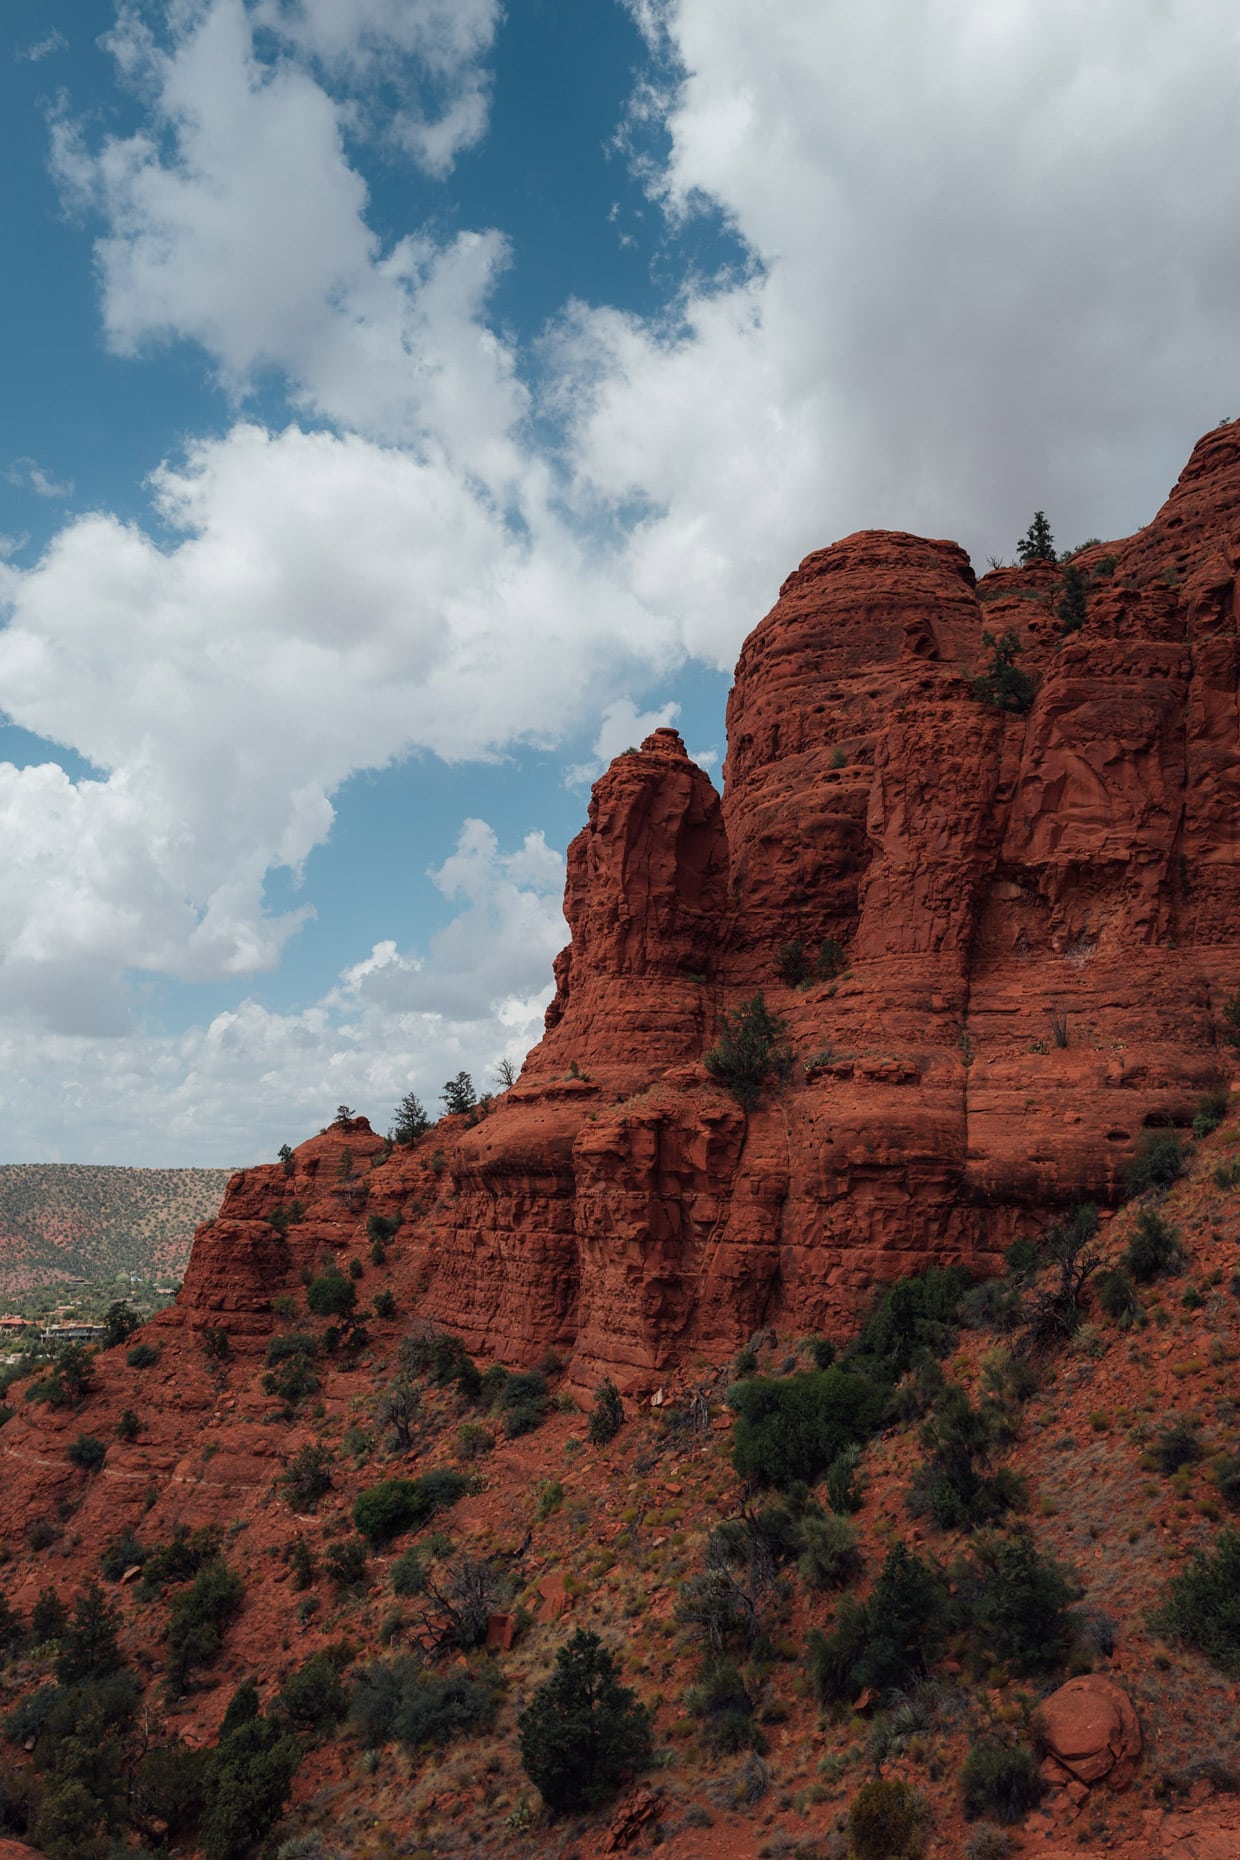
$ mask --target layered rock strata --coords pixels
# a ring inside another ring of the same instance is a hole
[[[976,577],[958,545],[900,534],[862,532],[806,557],[743,648],[729,705],[724,797],[666,729],[614,762],[595,788],[587,824],[570,849],[565,906],[573,940],[558,962],[546,1033],[511,1090],[473,1125],[447,1119],[417,1148],[364,1175],[381,1147],[369,1129],[345,1134],[359,1152],[353,1185],[327,1172],[335,1131],[298,1151],[295,1183],[311,1214],[281,1245],[286,1256],[355,1242],[368,1209],[402,1211],[420,1256],[423,1311],[490,1355],[530,1362],[549,1349],[573,1355],[578,1378],[647,1387],[695,1354],[727,1351],[763,1325],[843,1332],[881,1283],[935,1261],[991,1268],[1012,1238],[1078,1198],[1115,1199],[1121,1168],[1153,1124],[1186,1124],[1202,1091],[1231,1073],[1223,1005],[1240,986],[1240,643],[1235,600],[1240,551],[1240,427],[1224,427],[1201,440],[1164,508],[1137,536],[1077,553],[1089,589],[1084,626],[1064,632],[1062,568],[1042,562]],[[277,1171],[251,1171],[195,1247],[184,1320],[258,1327],[280,1269],[263,1216],[288,1187]],[[759,990],[788,1024],[796,1061],[788,1081],[747,1114],[703,1065],[725,1014]],[[1037,692],[1026,714],[980,703],[971,681],[1009,630]],[[828,938],[843,951],[843,971],[791,985],[788,946],[799,942],[811,959]]]

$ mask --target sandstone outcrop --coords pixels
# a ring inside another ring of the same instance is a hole
[[[1055,1779],[1092,1785],[1106,1779],[1113,1783],[1127,1781],[1143,1747],[1139,1721],[1127,1693],[1105,1674],[1087,1674],[1070,1679],[1041,1704],[1040,1717],[1047,1750],[1047,1765]]]
[[[587,824],[570,847],[565,906],[573,940],[558,960],[546,1032],[515,1085],[479,1117],[443,1119],[414,1149],[387,1152],[364,1118],[335,1126],[299,1147],[290,1169],[252,1169],[232,1182],[218,1221],[200,1231],[175,1324],[228,1330],[236,1348],[266,1335],[272,1296],[323,1256],[344,1259],[364,1243],[368,1215],[399,1216],[417,1257],[422,1312],[481,1353],[528,1364],[550,1350],[573,1359],[575,1380],[647,1391],[698,1353],[723,1355],[763,1325],[844,1333],[881,1283],[936,1261],[993,1267],[1010,1241],[1078,1198],[1114,1199],[1123,1166],[1153,1124],[1187,1125],[1200,1094],[1232,1071],[1223,1006],[1240,985],[1240,427],[1221,427],[1201,440],[1163,510],[1135,537],[1078,553],[1089,592],[1084,626],[1064,632],[1062,567],[1041,561],[976,577],[958,545],[901,534],[862,532],[806,557],[742,650],[730,702],[723,797],[668,728],[614,761],[595,787]],[[744,1111],[703,1065],[725,1017],[758,990],[788,1024],[795,1064],[755,1110]],[[1037,689],[1026,714],[981,703],[970,681],[1009,630]]]

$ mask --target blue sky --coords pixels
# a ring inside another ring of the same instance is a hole
[[[674,719],[718,781],[724,704],[735,652],[802,554],[860,526],[956,535],[976,557],[1010,553],[1034,506],[1047,509],[1062,543],[1129,532],[1151,516],[1201,430],[1236,407],[1237,25],[1223,0],[1024,0],[822,6],[821,0],[512,0],[9,0],[0,29],[0,228],[9,282],[0,309],[0,1070],[4,1159],[244,1164],[313,1129],[344,1099],[383,1125],[411,1085],[429,1101],[463,1064],[481,1078],[536,1039],[562,925],[563,854],[605,760],[656,723]]]

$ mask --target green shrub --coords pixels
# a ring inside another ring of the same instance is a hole
[[[971,1749],[961,1770],[964,1815],[969,1821],[985,1815],[1004,1825],[1019,1823],[1040,1801],[1046,1786],[1041,1777],[1037,1759],[1032,1751],[1022,1745],[1005,1745],[982,1740]]]
[[[1175,1271],[1183,1263],[1183,1251],[1178,1238],[1178,1231],[1153,1209],[1145,1208],[1137,1218],[1136,1230],[1122,1257],[1123,1267],[1133,1279],[1140,1283],[1146,1283],[1163,1274]]]
[[[1184,1467],[1200,1461],[1204,1454],[1198,1435],[1196,1424],[1178,1416],[1161,1432],[1155,1444],[1154,1454],[1161,1472],[1170,1478]]]
[[[801,1523],[801,1553],[798,1560],[798,1570],[803,1581],[814,1588],[831,1589],[845,1587],[860,1571],[861,1559],[856,1528],[846,1517],[834,1514],[823,1517],[806,1516]]]
[[[1094,1288],[1099,1304],[1105,1315],[1126,1328],[1140,1320],[1141,1307],[1128,1272],[1122,1267],[1100,1271],[1094,1278]]]
[[[832,1704],[849,1700],[867,1686],[882,1694],[903,1686],[924,1671],[940,1640],[945,1611],[945,1585],[939,1572],[898,1541],[889,1551],[872,1594],[866,1604],[846,1596],[838,1606],[832,1634],[810,1633],[808,1662],[811,1681],[821,1703]]]
[[[1204,1093],[1196,1104],[1192,1125],[1193,1137],[1200,1139],[1209,1136],[1220,1126],[1226,1117],[1230,1100],[1230,1088],[1221,1084]]]
[[[288,1464],[281,1483],[287,1500],[293,1510],[300,1513],[313,1511],[319,1501],[332,1486],[331,1457],[327,1448],[318,1443],[309,1443],[298,1450]]]
[[[47,1584],[40,1592],[33,1606],[30,1625],[32,1645],[36,1648],[50,1643],[58,1643],[67,1631],[69,1619],[68,1611],[54,1588]]]
[[[307,1300],[310,1311],[318,1317],[342,1317],[352,1312],[356,1297],[356,1290],[353,1281],[333,1266],[310,1280],[307,1290]]]
[[[27,1392],[27,1400],[41,1401],[52,1407],[76,1407],[95,1386],[92,1356],[82,1344],[70,1343],[60,1350],[46,1375],[31,1385]]]
[[[220,1558],[200,1569],[189,1588],[176,1596],[171,1606],[167,1632],[169,1689],[175,1695],[183,1693],[192,1667],[209,1663],[221,1649],[226,1624],[240,1608],[244,1591],[242,1579]]]
[[[706,1070],[747,1109],[756,1108],[768,1079],[785,1077],[793,1059],[785,1021],[769,1012],[763,994],[757,993],[730,1015],[722,1014],[720,1039],[705,1055]]]
[[[1182,1175],[1187,1165],[1187,1158],[1180,1138],[1171,1130],[1146,1136],[1137,1154],[1126,1163],[1122,1171],[1122,1178],[1128,1194],[1134,1197],[1151,1189],[1167,1189]]]
[[[1074,1594],[1057,1563],[1039,1555],[1031,1536],[1022,1532],[1008,1537],[976,1540],[974,1549],[982,1574],[982,1591],[973,1603],[972,1619],[986,1646],[1019,1676],[1029,1676],[1053,1670],[1063,1660],[1069,1629],[1067,1610]]]
[[[916,1356],[925,1351],[941,1356],[952,1344],[961,1298],[973,1283],[971,1274],[961,1266],[944,1268],[931,1268],[923,1273],[897,1281],[883,1293],[878,1305],[863,1327],[854,1350],[858,1365],[870,1374],[895,1382],[911,1367]]]
[[[131,1368],[142,1369],[151,1367],[158,1362],[160,1353],[157,1347],[145,1342],[141,1342],[127,1350],[126,1361]]]
[[[242,1687],[228,1709],[217,1747],[208,1755],[203,1780],[204,1807],[199,1832],[206,1860],[244,1860],[269,1831],[285,1805],[302,1751],[297,1738],[283,1733],[259,1712],[251,1688]],[[244,1698],[244,1706],[234,1714],[233,1708]]]
[[[325,1571],[341,1592],[357,1589],[365,1585],[367,1577],[367,1556],[366,1545],[360,1537],[339,1539],[331,1543],[325,1551],[323,1560]]]
[[[650,1716],[631,1690],[619,1684],[615,1659],[594,1633],[579,1629],[557,1655],[555,1670],[518,1719],[519,1743],[523,1768],[553,1811],[589,1810],[598,1806],[613,1791],[626,1771],[641,1768],[649,1759],[651,1747]]]
[[[129,1568],[143,1566],[148,1554],[146,1549],[131,1531],[127,1530],[106,1546],[100,1557],[100,1570],[106,1579],[116,1583]]]
[[[882,1418],[885,1402],[883,1391],[867,1378],[841,1366],[777,1379],[754,1377],[736,1386],[728,1396],[737,1413],[733,1445],[733,1462],[739,1477],[784,1486],[796,1481],[813,1482],[843,1449],[873,1433]]]
[[[781,978],[788,986],[795,987],[808,980],[812,971],[811,962],[802,939],[797,937],[782,944],[777,952],[776,967]]]
[[[695,1717],[704,1720],[702,1743],[711,1754],[717,1756],[753,1749],[760,1753],[766,1749],[765,1739],[754,1720],[754,1706],[738,1667],[731,1659],[715,1657],[706,1661],[698,1680],[686,1693],[686,1707]]]
[[[290,1724],[299,1729],[323,1729],[342,1720],[348,1712],[349,1698],[341,1678],[342,1665],[347,1664],[338,1648],[318,1651],[283,1682],[278,1696],[280,1711]]]
[[[1036,685],[1033,679],[1015,663],[1022,648],[1016,633],[1009,628],[997,639],[987,630],[982,633],[982,646],[990,650],[990,658],[985,671],[969,680],[972,693],[977,700],[1005,712],[1023,714],[1031,709],[1036,693]]]
[[[375,1318],[384,1320],[392,1318],[395,1314],[395,1300],[394,1295],[390,1290],[384,1289],[376,1294],[373,1301],[373,1307]]]
[[[108,1602],[100,1584],[93,1579],[75,1599],[72,1615],[61,1634],[55,1668],[57,1678],[62,1687],[71,1687],[83,1681],[100,1679],[116,1672],[122,1663],[117,1640],[120,1612]]]
[[[851,1805],[847,1820],[847,1830],[852,1860],[916,1860],[923,1852],[929,1828],[929,1810],[923,1796],[903,1780],[874,1777],[864,1784]]]
[[[1056,606],[1056,613],[1061,623],[1061,634],[1066,636],[1080,630],[1087,616],[1087,578],[1082,570],[1070,564],[1062,569],[1064,590]]]
[[[815,978],[822,981],[831,981],[842,972],[845,966],[846,958],[843,946],[834,937],[827,937],[820,945],[815,962]]]
[[[414,1480],[396,1478],[387,1480],[359,1493],[353,1508],[353,1521],[360,1534],[377,1545],[407,1530],[420,1527],[439,1511],[450,1508],[469,1488],[469,1479],[451,1468],[431,1471]]]
[[[826,1480],[827,1501],[832,1511],[838,1514],[851,1514],[860,1510],[863,1500],[864,1483],[859,1472],[863,1450],[859,1443],[850,1443],[838,1452],[827,1469]]]
[[[550,1403],[546,1378],[541,1371],[534,1370],[511,1375],[507,1378],[499,1399],[499,1406],[503,1414],[505,1431],[509,1438],[517,1438],[535,1431],[545,1419]]]
[[[909,1501],[915,1513],[930,1513],[940,1529],[970,1528],[993,1521],[1024,1499],[1021,1481],[1005,1469],[989,1477],[981,1471],[995,1440],[998,1411],[992,1406],[973,1407],[963,1387],[945,1382],[933,1412],[920,1429],[920,1442],[931,1454],[928,1462],[915,1477]]]
[[[169,1837],[174,1838],[197,1825],[203,1807],[205,1771],[209,1752],[192,1748],[179,1739],[147,1749],[138,1762],[133,1775],[134,1811],[146,1823],[156,1820],[165,1824]]]
[[[464,1422],[458,1430],[456,1441],[456,1450],[458,1457],[464,1460],[471,1460],[482,1457],[494,1449],[495,1437],[485,1426],[478,1422]]]
[[[351,1724],[368,1749],[396,1740],[412,1751],[428,1743],[445,1744],[457,1736],[489,1730],[495,1720],[502,1684],[492,1668],[460,1668],[447,1672],[431,1672],[417,1658],[405,1655],[371,1664],[357,1673],[349,1706]]]
[[[82,1432],[74,1440],[67,1449],[67,1456],[74,1465],[89,1472],[95,1472],[102,1466],[106,1458],[107,1445],[98,1438]]]
[[[142,1423],[138,1414],[132,1408],[124,1407],[118,1418],[115,1431],[118,1439],[128,1443],[136,1439],[141,1431]]]
[[[102,1337],[100,1347],[104,1349],[115,1347],[125,1342],[138,1327],[141,1321],[137,1312],[123,1299],[111,1303],[104,1317]]]
[[[222,1528],[216,1525],[204,1525],[191,1532],[184,1526],[178,1526],[171,1541],[149,1553],[144,1563],[141,1591],[144,1600],[149,1600],[159,1593],[164,1583],[189,1581],[204,1566],[218,1557],[223,1541]]]
[[[605,1445],[617,1436],[623,1424],[624,1417],[622,1400],[614,1382],[608,1378],[596,1391],[594,1404],[588,1421],[587,1436],[592,1445]]]
[[[391,1572],[392,1591],[396,1596],[404,1598],[423,1593],[425,1589],[429,1568],[428,1556],[411,1545],[394,1562]]]
[[[1230,1678],[1240,1677],[1240,1533],[1229,1526],[1220,1531],[1211,1550],[1196,1552],[1187,1568],[1171,1582],[1167,1599],[1152,1621],[1154,1628],[1193,1645]]]
[[[384,1246],[394,1238],[400,1229],[401,1221],[399,1215],[387,1216],[377,1213],[372,1213],[367,1217],[366,1228],[367,1238],[375,1245]]]

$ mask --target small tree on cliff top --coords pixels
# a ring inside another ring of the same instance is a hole
[[[1053,535],[1044,511],[1035,511],[1034,518],[1026,534],[1018,541],[1017,549],[1021,564],[1026,565],[1036,561],[1056,562],[1057,558]]]

